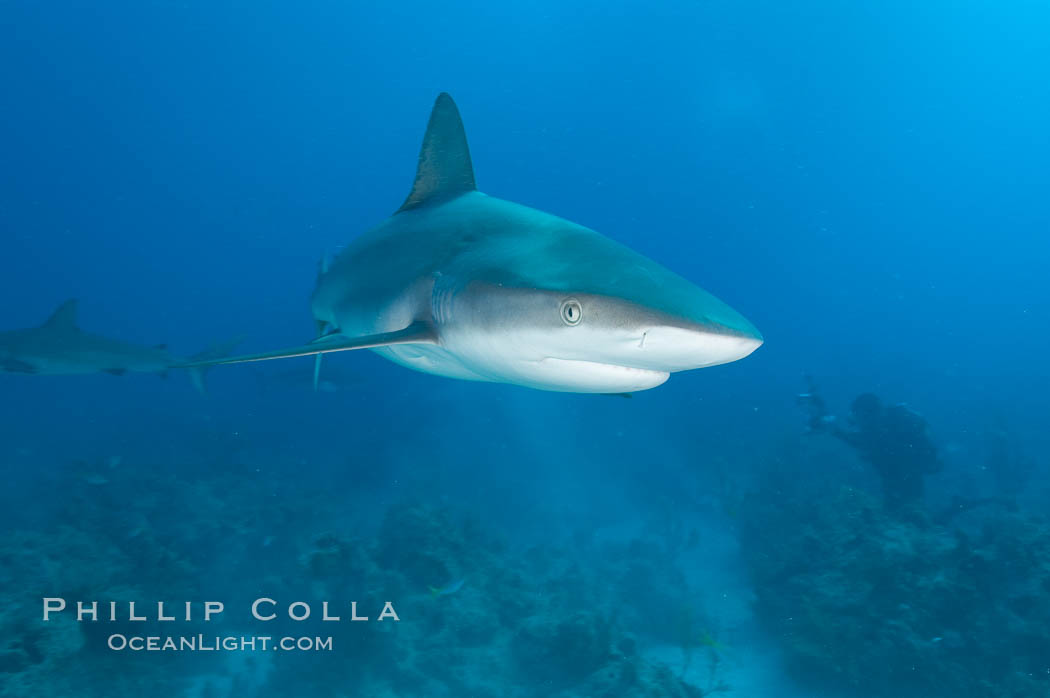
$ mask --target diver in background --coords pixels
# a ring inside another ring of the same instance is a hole
[[[868,392],[859,396],[852,403],[850,421],[853,428],[843,429],[833,415],[828,414],[823,400],[816,391],[812,379],[808,379],[811,392],[799,395],[799,400],[810,409],[810,430],[829,433],[854,448],[860,457],[874,467],[880,479],[886,508],[894,511],[921,506],[924,493],[924,477],[942,469],[936,446],[929,437],[926,419],[902,404],[884,406],[876,395]]]

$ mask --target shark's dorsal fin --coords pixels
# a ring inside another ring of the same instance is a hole
[[[474,175],[465,132],[459,112],[452,98],[446,93],[441,93],[436,99],[423,141],[418,161],[416,178],[412,190],[398,212],[449,199],[476,189]]]
[[[69,299],[59,306],[42,326],[41,328],[58,331],[77,331],[77,319],[78,301],[75,299]]]

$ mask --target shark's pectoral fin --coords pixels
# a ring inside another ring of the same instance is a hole
[[[318,337],[313,343],[328,339],[328,334],[338,334],[337,330],[329,331],[329,322],[318,319],[317,324]],[[315,360],[313,374],[313,390],[316,394],[318,390],[323,354],[315,354]],[[326,273],[328,268],[327,257],[323,257],[321,265],[321,274]]]
[[[432,328],[427,323],[417,322],[401,330],[358,337],[347,337],[339,335],[331,335],[305,345],[274,351],[191,362],[180,364],[174,367],[189,368],[227,364],[270,360],[361,349],[366,349],[401,344],[434,344],[437,340]]]
[[[452,98],[446,93],[441,93],[436,100],[430,117],[418,160],[416,177],[411,192],[398,212],[447,200],[476,189],[474,174],[465,132],[459,112]]]
[[[313,391],[317,393],[320,380],[320,376],[323,354],[319,353],[315,355],[315,360],[313,374]]]

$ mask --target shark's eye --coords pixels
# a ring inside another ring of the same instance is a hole
[[[562,303],[560,311],[561,317],[566,324],[570,326],[578,325],[582,319],[582,308],[580,302],[574,299],[568,299]]]

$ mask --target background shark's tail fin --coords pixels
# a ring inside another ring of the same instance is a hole
[[[189,357],[190,362],[202,362],[227,357],[232,353],[233,349],[243,341],[243,336],[238,336],[224,342],[212,345],[200,352]],[[203,395],[207,395],[206,374],[211,367],[209,364],[199,366],[192,366],[187,369],[194,387]]]

